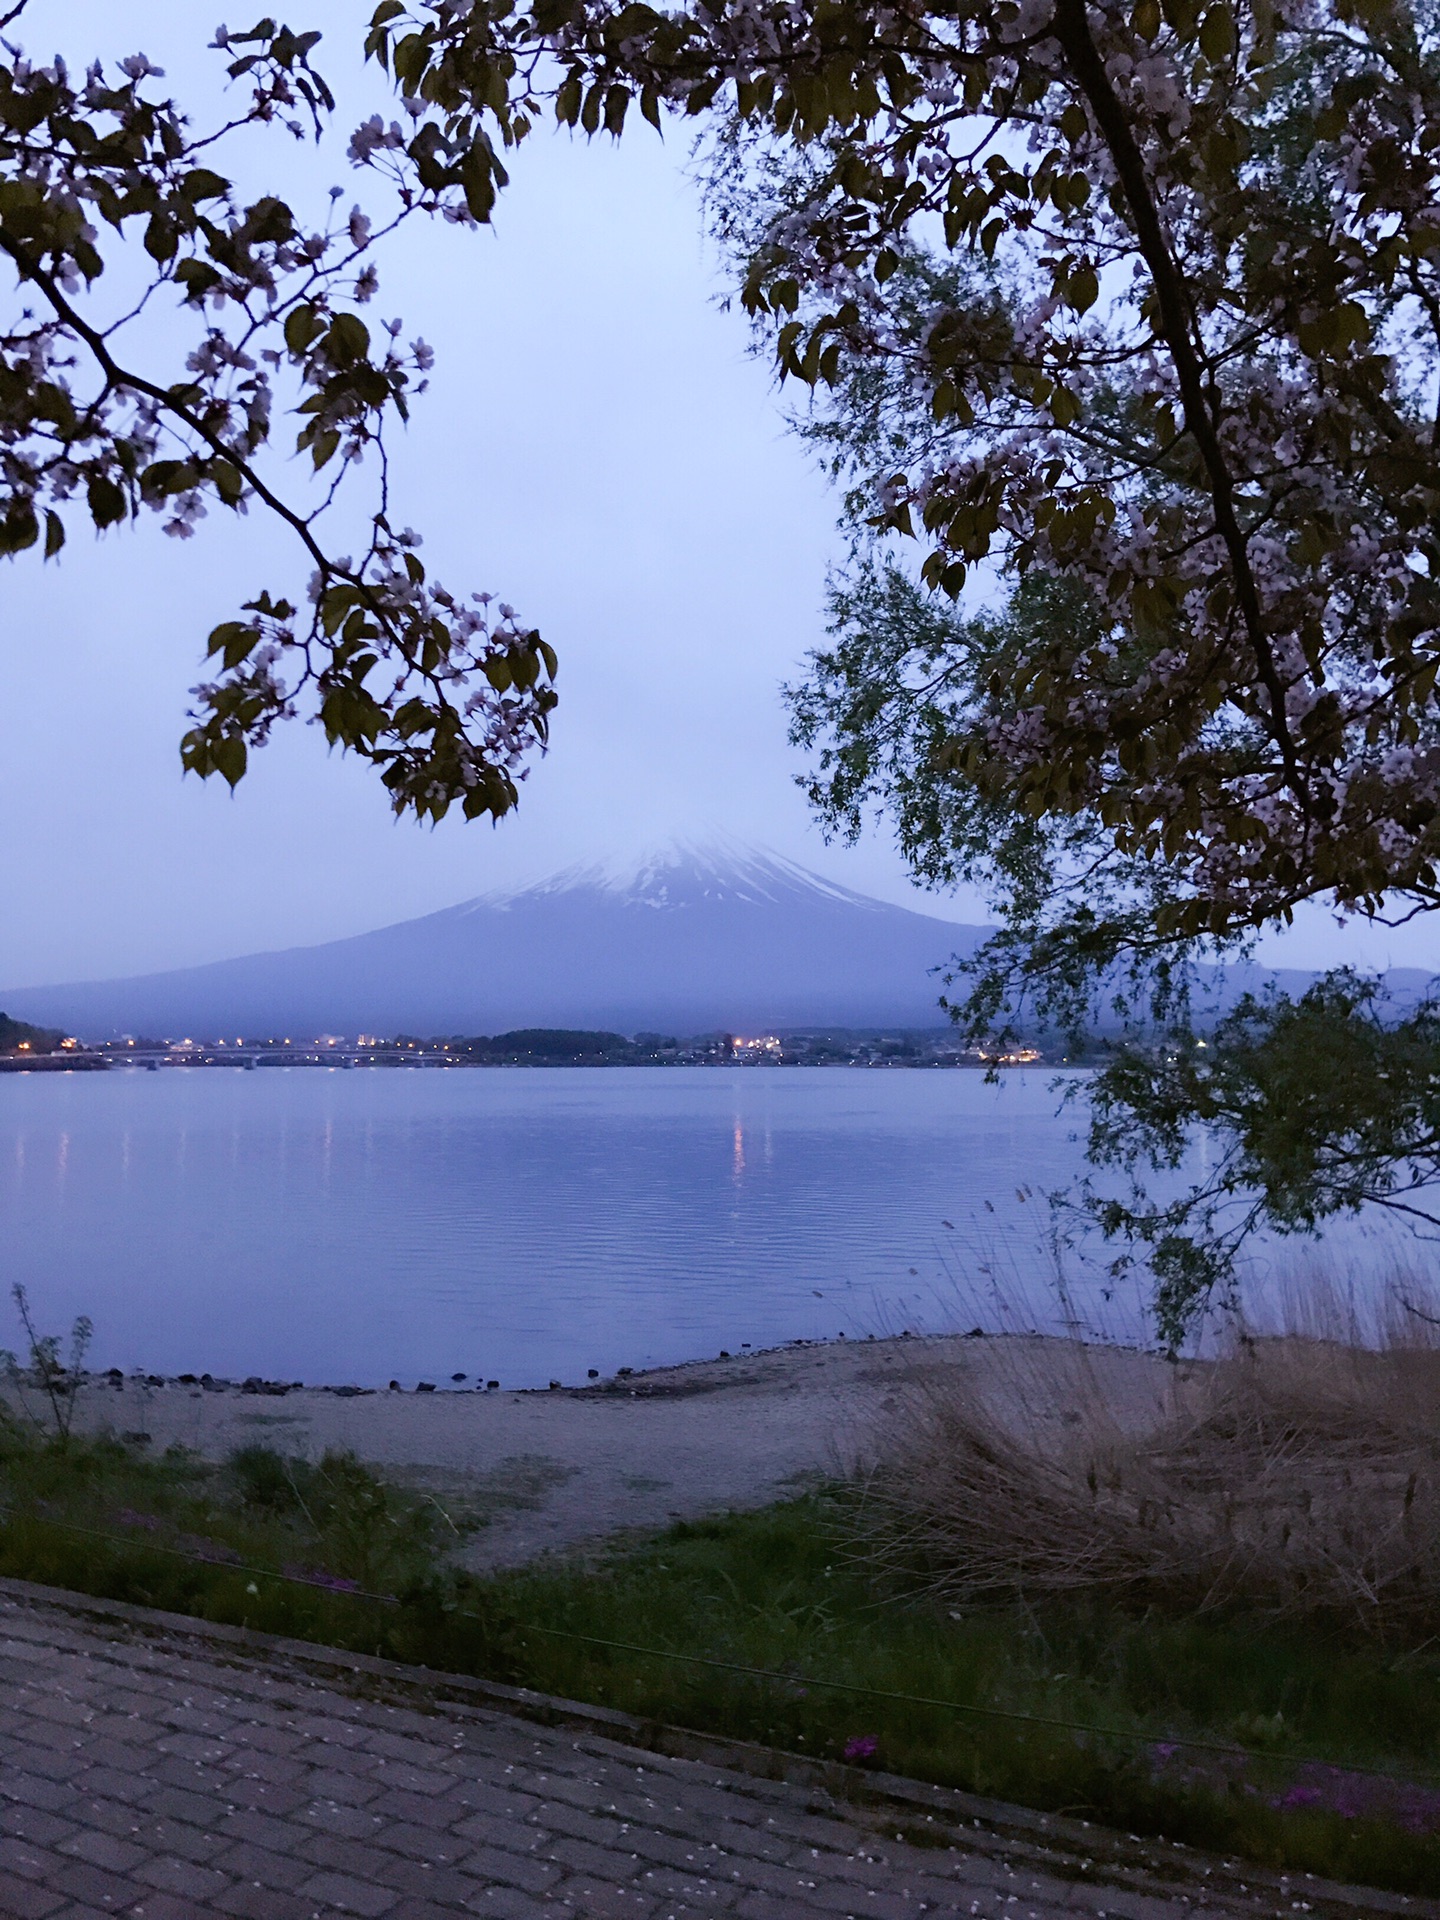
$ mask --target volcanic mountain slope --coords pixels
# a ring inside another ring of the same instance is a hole
[[[0,1004],[12,1016],[58,1023],[90,1040],[133,1034],[206,1037],[377,1033],[472,1034],[541,1026],[694,1034],[760,1028],[941,1026],[939,965],[974,948],[986,931],[866,898],[776,856],[674,849],[623,871],[576,867],[518,892],[483,897],[441,912],[344,940],[130,979],[0,992]]]

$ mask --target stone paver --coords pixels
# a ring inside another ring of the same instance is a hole
[[[5,1920],[71,1920],[104,1913],[139,1920],[311,1920],[320,1915],[374,1916],[374,1920],[539,1919],[689,1920],[690,1915],[763,1920],[1229,1920],[1234,1916],[1440,1915],[1440,1905],[1244,1875],[1177,1849],[1153,1848],[931,1789],[865,1780],[865,1801],[839,1797],[817,1768],[790,1781],[760,1777],[757,1752],[713,1748],[722,1758],[685,1758],[627,1742],[620,1715],[551,1712],[484,1686],[65,1597],[0,1581],[0,1915]]]

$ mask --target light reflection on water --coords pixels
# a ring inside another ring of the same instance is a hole
[[[526,1386],[780,1342],[1000,1319],[1054,1323],[1053,1268],[1043,1243],[1044,1208],[1016,1191],[1059,1187],[1078,1171],[1080,1110],[1061,1111],[1049,1074],[1016,1075],[997,1088],[969,1070],[680,1069],[428,1071],[206,1070],[0,1077],[0,1206],[8,1282],[24,1281],[47,1328],[88,1312],[97,1324],[93,1364],[371,1384],[466,1374]],[[1135,1337],[1139,1322],[1132,1293],[1103,1310],[1110,1330]],[[1082,1315],[1097,1307],[1097,1280],[1071,1269]]]

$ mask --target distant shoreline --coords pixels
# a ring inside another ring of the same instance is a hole
[[[107,1043],[85,1047],[72,1042],[48,1052],[0,1053],[0,1072],[135,1071],[207,1068],[235,1071],[297,1067],[336,1070],[381,1069],[440,1070],[469,1069],[766,1068],[897,1068],[930,1070],[1079,1064],[1074,1060],[1019,1041],[1004,1051],[957,1046],[948,1029],[933,1033],[899,1033],[855,1037],[802,1035],[727,1042],[729,1050],[707,1040],[657,1048],[629,1042],[610,1050],[505,1052],[479,1049],[473,1043],[440,1041],[373,1044],[330,1042]]]
[[[748,1069],[754,1063],[731,1061],[700,1062],[530,1061],[525,1062],[443,1061],[341,1061],[319,1058],[311,1060],[262,1061],[254,1064],[267,1070],[302,1068],[325,1070],[491,1071],[626,1070],[690,1068]],[[991,1062],[970,1058],[951,1060],[918,1060],[894,1059],[766,1062],[766,1071],[783,1069],[944,1071],[958,1069],[987,1070]],[[143,1063],[88,1057],[40,1057],[24,1061],[0,1057],[0,1073],[142,1072],[148,1069]],[[249,1063],[227,1058],[193,1058],[159,1063],[166,1070],[218,1069],[235,1072],[252,1070]],[[1026,1059],[1003,1059],[993,1064],[1008,1066],[1076,1065],[1080,1062],[1051,1060],[1038,1053]]]
[[[0,1028],[0,1070],[16,1071],[191,1066],[251,1069],[276,1066],[369,1067],[866,1066],[946,1067],[1036,1064],[1044,1057],[1040,1046],[1018,1037],[986,1044],[965,1043],[952,1026],[786,1024],[672,1033],[638,1028],[627,1031],[565,1027],[524,1027],[491,1034],[360,1030],[348,1033],[272,1028],[236,1034],[233,1028],[210,1028],[208,1038],[161,1029],[100,1040],[10,1022]]]

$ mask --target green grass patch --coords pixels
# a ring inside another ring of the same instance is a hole
[[[1250,1857],[1272,1865],[1422,1893],[1440,1887],[1440,1786],[1426,1787],[1425,1775],[1440,1779],[1440,1650],[1388,1648],[1242,1617],[1175,1620],[1073,1606],[950,1609],[895,1602],[837,1553],[836,1515],[818,1498],[687,1526],[589,1569],[540,1567],[498,1581],[507,1609],[530,1625],[723,1660],[782,1674],[776,1682],[520,1631],[528,1679],[540,1688],[703,1730],[760,1741],[829,1760],[874,1741],[866,1762],[898,1773]],[[994,1710],[1116,1729],[1125,1739],[1005,1718]],[[1181,1747],[1183,1737],[1251,1747],[1250,1760]],[[1405,1784],[1395,1788],[1361,1774],[1363,1768],[1391,1769]],[[851,1694],[813,1685],[818,1679],[873,1690]],[[931,1707],[888,1693],[953,1702]]]
[[[862,1748],[862,1764],[1253,1858],[1271,1865],[1419,1893],[1440,1888],[1440,1788],[1424,1782],[1440,1775],[1440,1647],[1384,1646],[1236,1615],[1184,1620],[1075,1606],[950,1609],[896,1601],[837,1551],[837,1513],[821,1496],[675,1529],[595,1563],[547,1564],[482,1580],[456,1567],[455,1552],[478,1524],[338,1453],[313,1464],[250,1446],[219,1466],[177,1449],[162,1456],[110,1439],[47,1440],[0,1431],[0,1573],[455,1672],[506,1680],[707,1732],[764,1742],[830,1761]],[[541,1633],[540,1628],[766,1669],[767,1679]],[[1254,1748],[1251,1759],[1185,1749],[1186,1737]],[[1373,1781],[1363,1768],[1388,1769],[1406,1786]],[[1073,1723],[1058,1728],[1005,1714]]]
[[[448,1546],[465,1535],[466,1520],[445,1514],[434,1502],[381,1479],[348,1453],[331,1453],[318,1463],[287,1458],[264,1446],[245,1447],[218,1466],[176,1447],[159,1456],[112,1438],[73,1438],[63,1444],[0,1426],[0,1574],[408,1662],[503,1678],[519,1671],[511,1626],[491,1588],[449,1565]]]

